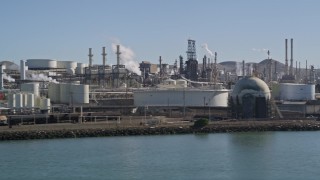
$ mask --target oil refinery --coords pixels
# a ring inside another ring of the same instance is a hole
[[[186,62],[182,55],[176,57],[180,60],[167,61],[159,57],[159,63],[153,64],[148,61],[142,61],[136,71],[121,62],[121,45],[116,45],[116,65],[107,64],[107,55],[106,48],[102,47],[102,58],[101,64],[93,64],[93,50],[89,47],[88,64],[72,61],[64,61],[52,59],[31,59],[21,60],[19,65],[9,61],[2,61],[0,68],[0,98],[2,114],[12,119],[33,119],[36,115],[40,119],[44,117],[46,123],[58,122],[64,118],[78,122],[82,122],[82,116],[139,116],[147,113],[154,116],[181,117],[191,120],[194,116],[201,115],[213,120],[220,119],[285,118],[301,118],[320,115],[319,86],[318,72],[312,65],[301,68],[297,61],[294,69],[293,50],[293,39],[291,39],[291,49],[290,66],[288,60],[288,40],[285,38],[285,55],[284,64],[269,57],[271,51],[268,51],[268,58],[258,63],[252,63],[228,61],[218,63],[217,52],[208,56],[204,55],[200,64],[198,60],[196,50],[196,41],[189,39],[187,43]]]

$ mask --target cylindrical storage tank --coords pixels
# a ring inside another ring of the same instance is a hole
[[[51,100],[51,102],[56,103],[60,103],[60,84],[54,83],[50,83],[48,86],[48,96]]]
[[[184,107],[182,106],[191,107],[228,107],[228,100],[229,90],[222,89],[220,90],[211,90],[191,89],[185,90],[187,89],[166,89],[164,90],[138,90],[133,92],[134,104],[136,106],[177,106]]]
[[[39,92],[39,83],[24,83],[26,84],[21,84],[21,92],[29,93],[33,93],[35,97],[39,97],[40,93]]]
[[[11,93],[9,94],[8,95],[8,108],[15,108],[16,106],[16,94]]]
[[[187,87],[187,81],[182,79],[178,79],[177,81],[176,79],[176,85],[183,87]]]
[[[71,92],[70,94],[71,90],[71,84],[67,83],[61,83],[60,86],[60,103],[68,104],[71,103]]]
[[[46,113],[50,112],[51,106],[50,99],[46,98],[41,98],[40,101],[40,109],[41,111]]]
[[[23,94],[19,93],[17,93],[16,96],[16,108],[23,108]]]
[[[176,85],[176,81],[172,79],[168,79],[164,81],[164,84],[167,85]]]
[[[27,103],[26,107],[29,108],[33,108],[35,104],[34,101],[34,94],[30,93],[28,93],[27,96]]]
[[[67,68],[66,71],[66,73],[70,75],[74,75],[75,73],[75,69],[69,68]]]
[[[79,84],[80,85],[74,84],[72,84],[71,88],[71,92],[72,96],[71,103],[76,104],[80,104],[89,103],[89,85]]]
[[[69,69],[72,68],[70,69],[75,69],[77,66],[77,62],[73,61],[57,61],[57,68]]]
[[[313,84],[304,84],[286,83],[281,83],[280,86],[280,100],[295,100],[299,101],[308,100],[315,100],[315,85]]]
[[[75,73],[78,74],[84,74],[85,72],[85,67],[87,67],[87,64],[81,63],[77,63],[77,67],[75,69]]]
[[[26,107],[27,106],[27,102],[28,98],[27,93],[22,93],[23,99],[23,107]]]
[[[28,67],[28,69],[50,69],[57,68],[57,62],[56,60],[46,59],[28,59],[27,61],[26,59],[26,64]]]

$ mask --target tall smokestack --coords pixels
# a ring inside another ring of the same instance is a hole
[[[106,66],[106,54],[107,56],[106,51],[106,47],[103,47],[102,50],[103,64],[103,66]]]
[[[290,75],[293,75],[293,40],[291,37],[291,52],[290,65],[290,73],[289,71]]]
[[[180,54],[179,58],[180,62],[180,74],[184,74],[184,69],[183,65],[184,64],[183,59],[183,58]]]
[[[298,71],[298,62],[296,60],[296,66],[295,75],[297,79]]]
[[[217,67],[217,52],[215,52],[214,63],[214,84],[217,84],[217,74],[218,76]]]
[[[301,71],[300,60],[299,63],[299,67],[298,76],[299,80],[298,78],[299,81],[298,82],[302,81],[301,80]]]
[[[92,48],[89,48],[89,56],[88,54],[89,58],[89,67],[92,67],[92,59],[93,55],[92,52]]]
[[[24,60],[21,60],[20,63],[20,80],[25,80],[25,75],[26,77],[25,70],[25,64]]]
[[[243,59],[242,68],[242,74],[244,78],[245,75],[245,61]]]
[[[206,69],[207,58],[205,54],[203,60],[203,64],[202,71],[204,72]]]
[[[3,67],[4,66],[0,65],[0,90],[3,90],[3,83],[4,85],[3,80]]]
[[[159,66],[160,74],[160,78],[162,75],[162,59],[160,55],[159,58],[159,64],[160,68]]]
[[[306,72],[305,73],[306,83],[308,83],[308,63],[306,59],[306,70],[305,68]]]
[[[274,69],[275,73],[274,71],[275,77],[274,78],[276,82],[278,80],[278,76],[277,67],[277,61],[275,61],[275,68],[274,66],[275,71]]]
[[[288,56],[287,51],[288,46],[287,48],[288,39],[285,39],[285,75],[288,75],[288,57],[287,54]]]
[[[117,66],[119,69],[120,61],[120,53],[121,55],[120,49],[120,45],[117,45],[117,53],[116,51],[117,59]]]

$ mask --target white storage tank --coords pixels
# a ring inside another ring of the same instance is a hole
[[[24,83],[26,84],[21,84],[21,92],[29,93],[33,93],[35,97],[39,97],[40,93],[39,92],[39,83]]]
[[[187,81],[182,79],[178,79],[177,81],[176,79],[176,85],[182,87],[187,87]]]
[[[84,74],[85,72],[85,67],[88,67],[88,65],[83,63],[77,63],[77,68],[76,66],[75,73],[78,74]]]
[[[8,108],[15,108],[16,106],[16,94],[10,93],[8,95]]]
[[[166,79],[164,82],[165,85],[176,85],[176,81],[172,79]]]
[[[60,103],[60,84],[54,83],[50,83],[48,86],[48,96],[54,104],[55,103]]]
[[[80,104],[89,103],[89,85],[77,84],[72,84],[71,87],[71,92],[72,96],[71,103],[76,104]]]
[[[49,98],[41,98],[40,101],[40,110],[50,112],[51,105],[50,100]]]
[[[75,69],[77,66],[77,62],[73,61],[57,61],[57,68],[68,69],[72,68],[70,69]]]
[[[280,100],[295,100],[299,101],[308,100],[315,100],[315,85],[313,84],[304,84],[286,83],[281,83],[280,86]]]
[[[23,107],[26,107],[27,106],[27,102],[28,98],[27,93],[22,93],[23,99]]]
[[[71,101],[71,84],[67,83],[61,83],[60,86],[60,103],[62,103],[69,104]]]
[[[190,89],[167,89],[163,90],[157,89],[148,89],[150,90],[144,89],[146,90],[138,90],[133,92],[134,102],[135,106],[173,106],[204,107],[202,106],[211,107],[228,107],[228,98],[229,90],[224,89],[214,90]]]
[[[27,96],[27,102],[26,107],[29,108],[33,108],[35,104],[34,101],[34,94],[30,93],[28,93]]]
[[[23,108],[23,94],[21,93],[17,93],[16,96],[16,108]]]
[[[28,59],[27,61],[26,59],[26,64],[28,67],[28,69],[50,69],[57,68],[57,62],[56,60],[48,59]]]
[[[75,69],[69,68],[67,68],[66,71],[66,73],[70,75],[74,75],[75,73]]]

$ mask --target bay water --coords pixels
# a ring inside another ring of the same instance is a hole
[[[241,179],[245,180],[252,179],[320,179],[320,131],[312,132],[256,132],[234,133],[203,134],[143,136],[111,137],[64,139],[38,140],[8,141],[0,142],[0,179],[72,179],[76,180],[83,179],[150,179],[154,180],[171,179],[180,180],[193,179]]]

